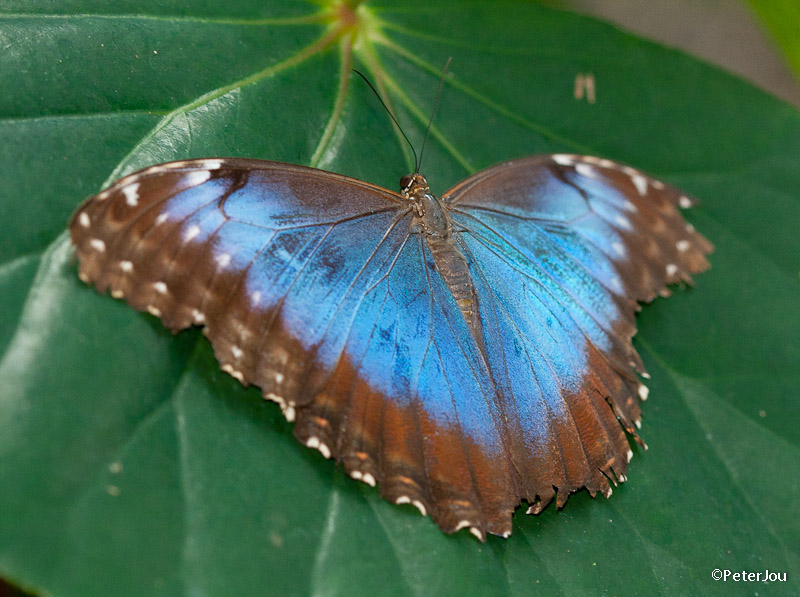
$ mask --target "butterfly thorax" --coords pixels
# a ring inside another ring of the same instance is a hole
[[[477,295],[470,275],[468,263],[460,244],[453,232],[452,222],[447,207],[436,196],[431,193],[425,177],[418,173],[404,176],[401,180],[401,193],[412,205],[416,219],[415,223],[425,238],[432,255],[435,267],[447,285],[478,344],[482,347],[483,343],[477,305]]]

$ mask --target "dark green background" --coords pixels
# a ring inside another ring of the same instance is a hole
[[[408,135],[419,143],[443,62],[453,57],[423,169],[438,193],[482,166],[534,153],[581,152],[625,161],[686,189],[703,201],[687,217],[716,244],[712,270],[698,277],[697,287],[643,308],[636,343],[652,376],[642,432],[651,450],[637,450],[626,482],[608,501],[577,493],[560,513],[552,507],[536,518],[517,512],[513,537],[480,543],[465,532],[447,537],[412,508],[390,505],[319,455],[298,445],[278,410],[219,370],[206,341],[193,331],[172,336],[155,320],[79,283],[64,230],[70,213],[86,197],[125,172],[166,160],[205,156],[244,156],[311,164],[394,188],[408,166],[408,153],[370,91],[343,67],[341,45],[308,54],[328,26],[305,18],[327,9],[315,3],[254,0],[203,0],[186,9],[183,1],[11,0],[0,6],[0,513],[0,575],[27,589],[60,595],[223,594],[643,594],[791,594],[800,590],[800,401],[800,115],[797,110],[705,64],[587,19],[521,2],[366,2],[352,62],[383,85]],[[786,584],[722,583],[711,579],[712,569],[787,572]],[[597,83],[597,103],[573,99],[577,73],[592,73]],[[351,80],[340,95],[342,75]]]

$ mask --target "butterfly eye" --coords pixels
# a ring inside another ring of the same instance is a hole
[[[400,180],[400,188],[403,190],[407,189],[413,181],[413,177],[411,175],[405,174],[407,175],[402,176]]]

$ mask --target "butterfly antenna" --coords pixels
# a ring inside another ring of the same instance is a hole
[[[417,165],[416,172],[419,173],[419,169],[421,168],[423,155],[427,140],[438,105],[443,87],[443,83],[450,63],[453,57],[449,57],[445,65],[441,75],[434,105],[426,130],[420,153],[419,162]]]
[[[415,164],[415,172],[418,172],[418,160],[416,152],[413,146],[395,117],[392,112],[381,97],[379,93],[366,76],[356,69],[351,70],[361,77],[373,92],[390,117],[409,146],[414,156]]]

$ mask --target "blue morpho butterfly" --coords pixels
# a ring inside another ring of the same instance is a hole
[[[559,508],[580,487],[609,496],[612,485],[624,480],[632,454],[625,432],[641,444],[639,401],[648,395],[636,374],[647,375],[631,343],[637,302],[668,294],[667,283],[691,282],[690,274],[705,270],[711,245],[678,212],[694,202],[678,190],[626,165],[594,157],[561,154],[529,157],[495,165],[467,178],[437,199],[419,171],[401,178],[399,193],[341,175],[297,165],[251,159],[215,158],[162,163],[127,176],[83,203],[69,223],[82,280],[157,317],[172,331],[202,325],[224,370],[243,383],[259,385],[265,397],[278,403],[300,442],[342,463],[349,476],[375,486],[388,501],[413,504],[448,533],[467,528],[483,541],[487,532],[507,537],[512,532],[511,512],[525,499],[537,514],[556,496]]]

